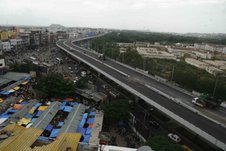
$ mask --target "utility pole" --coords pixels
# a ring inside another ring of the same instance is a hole
[[[124,62],[124,52],[121,54],[123,55],[122,58],[122,62]]]
[[[213,96],[214,98],[215,94],[218,82],[218,76],[216,75],[215,85],[213,91]]]
[[[111,57],[113,60],[113,48],[111,48]]]
[[[143,61],[143,69],[145,72],[146,68],[146,58],[144,56]]]
[[[173,65],[172,73],[170,81],[174,80],[173,79],[175,67]]]

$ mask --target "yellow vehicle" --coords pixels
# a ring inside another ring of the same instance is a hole
[[[182,146],[185,150],[186,151],[192,151],[192,149],[185,145],[182,145]]]

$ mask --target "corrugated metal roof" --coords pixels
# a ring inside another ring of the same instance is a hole
[[[14,133],[14,136],[10,137],[2,142],[0,145],[0,150],[3,151],[26,151],[31,150],[30,146],[36,141],[38,137],[42,134],[43,130],[38,129],[34,128],[29,128],[27,129],[23,127],[18,126],[14,126],[13,130],[12,128],[11,130],[16,133]],[[6,129],[7,131],[7,128]]]
[[[77,133],[61,133],[54,142],[51,143],[47,145],[40,147],[36,147],[32,150],[35,151],[62,151],[68,149],[66,148],[70,148],[72,151],[76,151],[81,137],[81,134]]]
[[[81,134],[77,133],[61,133],[54,142],[50,143],[50,144],[39,147],[34,147],[32,150],[30,146],[36,141],[38,137],[42,134],[43,130],[38,129],[34,128],[25,128],[21,126],[17,125],[10,125],[4,128],[4,130],[10,131],[15,135],[8,138],[1,143],[0,144],[0,150],[3,151],[50,151],[60,151],[65,150],[69,147],[72,151],[76,151],[80,140],[81,138]]]
[[[30,99],[29,104],[27,104],[23,105],[23,106],[22,110],[20,110],[15,113],[10,117],[9,121],[15,122],[19,120],[18,119],[22,118],[32,107],[33,106],[38,102],[35,102],[35,100],[31,100]]]
[[[99,134],[101,130],[102,132],[102,127],[103,119],[104,115],[102,111],[98,111],[96,114],[94,121],[93,128],[91,136],[89,143],[98,144],[99,144]]]
[[[13,132],[14,136],[12,136],[5,140],[1,143],[0,144],[0,150],[6,146],[7,146],[16,138],[19,133],[21,133],[22,130],[24,130],[24,127],[18,125],[12,124],[13,125],[9,125],[4,128],[4,130],[8,131]]]
[[[65,132],[69,133],[76,132],[77,128],[78,127],[83,114],[85,111],[85,106],[81,104],[77,105],[79,106],[74,106],[72,110],[65,121],[64,121],[65,123],[63,127],[61,129],[60,133],[67,133]]]
[[[44,130],[56,114],[58,111],[60,107],[60,104],[62,103],[58,102],[54,102],[49,105],[51,106],[48,106],[38,119],[33,123],[32,127],[40,129],[43,129]]]

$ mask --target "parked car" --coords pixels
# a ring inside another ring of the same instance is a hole
[[[149,121],[149,124],[156,128],[159,128],[159,123],[155,121]]]
[[[175,134],[171,133],[169,133],[168,136],[170,139],[177,143],[179,143],[181,140],[179,136]]]

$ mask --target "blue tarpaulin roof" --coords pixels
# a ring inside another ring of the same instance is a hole
[[[85,123],[86,119],[82,119],[80,122],[79,127],[83,127]]]
[[[71,106],[65,106],[64,111],[67,112],[71,112],[72,108]]]
[[[71,105],[74,106],[78,105],[78,103],[76,102],[71,102]]]
[[[90,112],[89,116],[90,115],[91,116],[95,116],[96,114],[96,112]]]
[[[64,122],[59,122],[57,126],[60,127],[64,125]]]
[[[78,132],[84,134],[85,134],[86,130],[85,128],[79,127],[78,127],[76,132]]]
[[[42,103],[39,103],[35,104],[35,107],[38,107],[42,105]]]
[[[91,134],[92,130],[92,128],[87,128],[85,134]]]
[[[87,123],[89,124],[93,124],[94,122],[94,118],[88,118]]]
[[[1,117],[2,118],[9,118],[10,115],[6,114],[2,114]]]
[[[46,128],[45,130],[50,131],[54,128],[53,127],[50,123]]]
[[[49,141],[49,138],[47,137],[40,136],[38,139],[38,140]]]
[[[32,118],[34,116],[31,114],[27,114],[23,117],[28,118]]]
[[[60,129],[53,129],[50,135],[50,137],[54,138],[57,137],[58,133],[59,133]]]
[[[1,91],[0,94],[5,95],[9,95],[11,93],[7,91]]]
[[[81,118],[86,119],[88,117],[88,113],[83,114],[83,117]]]
[[[30,76],[26,77],[24,77],[20,79],[21,81],[22,82],[26,80],[31,80],[33,78]]]
[[[14,113],[18,111],[19,110],[9,109],[8,108],[8,112],[10,112]]]
[[[63,102],[62,105],[65,106],[66,106],[67,102]]]
[[[22,104],[28,104],[28,102],[24,102],[26,101],[22,102],[20,103]]]
[[[83,142],[88,143],[90,138],[90,135],[83,135],[84,139],[83,138]]]
[[[40,110],[39,110],[36,115],[38,117],[44,112]]]
[[[5,111],[5,112],[0,115],[2,116],[8,114],[8,110]]]
[[[60,110],[64,110],[65,106],[60,106]]]
[[[32,118],[31,123],[34,123],[37,119],[38,118]]]

